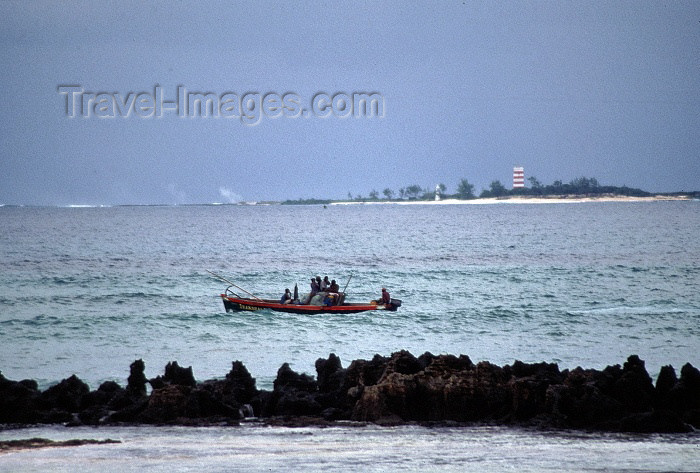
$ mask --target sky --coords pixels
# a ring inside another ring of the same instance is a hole
[[[102,2],[0,1],[0,175],[0,204],[53,205],[180,204],[320,198],[339,199],[415,185],[432,189],[441,182],[451,194],[464,177],[478,192],[497,179],[510,188],[513,166],[524,166],[526,178],[534,176],[544,184],[593,176],[603,185],[626,185],[654,192],[700,191],[700,1],[518,1],[457,1],[431,2],[403,1],[361,2]]]

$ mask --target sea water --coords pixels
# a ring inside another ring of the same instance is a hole
[[[686,361],[700,367],[700,201],[488,205],[214,206],[71,208],[0,207],[0,370],[8,379],[36,379],[43,389],[75,373],[95,390],[106,379],[125,385],[131,361],[143,358],[148,378],[158,376],[170,360],[192,368],[198,381],[225,376],[235,359],[243,362],[262,389],[270,389],[281,364],[288,361],[293,369],[315,375],[314,360],[335,352],[346,366],[353,360],[406,349],[419,356],[423,352],[461,354],[502,365],[515,361],[559,363],[560,368],[598,368],[623,363],[630,354],[640,355],[654,380],[661,366],[670,364],[678,371]],[[525,457],[542,458],[533,472],[557,463],[562,445],[578,448],[624,449],[640,441],[656,462],[679,455],[659,456],[655,451],[675,451],[665,439],[547,434],[508,430],[426,430],[419,428],[350,428],[301,430],[322,444],[361,443],[370,431],[380,445],[363,445],[367,451],[396,448],[396,461],[436,435],[448,464],[506,465],[520,458],[512,452],[521,448]],[[219,295],[228,284],[211,277],[209,269],[259,297],[278,298],[286,288],[307,292],[310,277],[327,275],[347,289],[348,301],[365,302],[379,297],[382,286],[404,302],[398,312],[302,315],[264,311],[225,313]],[[93,446],[69,448],[75,454],[138,448],[160,457],[155,443],[164,436],[186,450],[193,437],[209,439],[186,455],[204,462],[224,438],[279,447],[298,430],[246,427],[217,431],[163,430],[148,428],[129,430],[123,447]],[[614,471],[700,470],[697,440],[690,435],[677,451],[684,461],[646,469],[643,463],[617,464]],[[11,454],[13,458],[47,458],[60,466],[63,449]],[[471,441],[501,446],[475,457],[460,456]],[[328,452],[315,456],[295,441],[289,443],[289,458],[327,458]],[[250,470],[275,468],[274,459],[252,454]],[[328,461],[334,466],[351,463],[354,447]],[[21,431],[5,432],[4,438],[23,438]],[[537,445],[551,445],[550,458]],[[101,429],[87,436],[104,438]],[[580,470],[589,468],[581,457]]]
[[[93,438],[118,440],[118,444],[93,445],[49,448],[0,454],[0,471],[72,473],[76,472],[123,473],[198,471],[215,472],[438,472],[609,472],[697,472],[700,459],[699,436],[658,434],[642,436],[604,433],[569,432],[546,432],[512,428],[477,426],[466,428],[430,428],[415,426],[384,427],[372,426],[343,426],[324,428],[293,428],[247,425],[240,427],[132,427],[76,428],[50,427],[23,429],[20,436],[18,431],[0,431],[0,438],[30,438],[42,436],[58,440]]]

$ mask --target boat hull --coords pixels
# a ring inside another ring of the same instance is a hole
[[[221,295],[226,312],[243,311],[255,311],[267,309],[280,312],[307,314],[328,313],[354,313],[377,310],[384,310],[395,311],[396,307],[391,305],[377,304],[346,303],[339,305],[325,306],[327,305],[310,305],[288,304],[282,304],[278,301],[270,300],[263,300],[248,298],[240,298],[225,294]]]

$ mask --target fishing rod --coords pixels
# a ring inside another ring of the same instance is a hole
[[[352,279],[353,274],[352,272],[349,278],[343,291],[343,293],[345,293],[347,288],[349,284],[351,279]]]
[[[262,301],[263,300],[248,291],[235,284],[229,280],[211,271],[207,270],[204,271],[206,271],[217,278],[229,284],[234,287],[235,287],[256,299],[260,301]]]

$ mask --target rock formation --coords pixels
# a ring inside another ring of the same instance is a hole
[[[283,419],[291,423],[326,422],[340,420],[382,423],[466,423],[483,422],[512,425],[636,432],[687,432],[700,427],[700,371],[688,363],[681,368],[679,378],[672,366],[663,366],[654,385],[641,359],[634,354],[622,365],[609,366],[601,371],[581,368],[560,371],[556,364],[515,362],[501,367],[485,361],[475,364],[466,356],[424,354],[417,358],[405,350],[386,357],[377,355],[371,360],[355,360],[345,369],[335,354],[316,361],[317,378],[293,371],[286,362],[279,368],[272,391],[257,390],[254,379],[240,361],[233,362],[231,371],[224,378],[197,382],[191,367],[183,368],[174,361],[166,365],[164,375],[148,380],[144,376],[145,364],[141,359],[132,363],[126,389],[111,380],[93,391],[74,375],[41,392],[33,380],[9,381],[0,374],[0,424],[56,423],[96,425],[119,423],[170,423],[183,424],[236,423],[245,418],[255,416],[264,420]],[[149,395],[146,383],[152,387]]]

